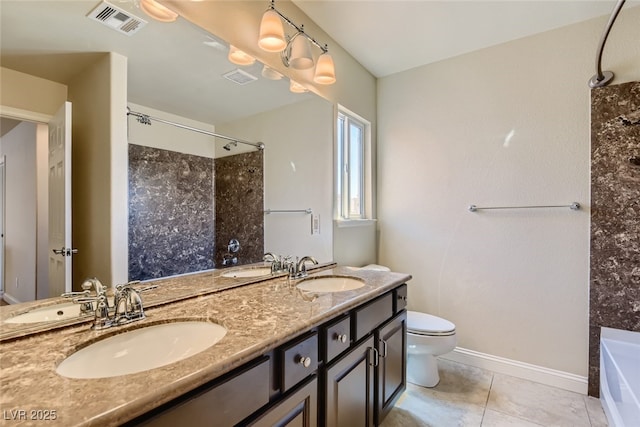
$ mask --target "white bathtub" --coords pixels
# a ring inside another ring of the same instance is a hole
[[[600,350],[600,399],[610,427],[636,427],[640,422],[640,332],[626,331],[602,327],[601,331]]]

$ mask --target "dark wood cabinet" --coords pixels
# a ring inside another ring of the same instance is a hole
[[[318,413],[317,409],[318,395],[318,382],[315,375],[311,380],[286,397],[274,407],[269,410],[255,421],[249,424],[250,426],[261,427],[269,427],[273,426],[282,427],[317,427],[318,423]]]
[[[337,316],[235,370],[196,389],[126,424],[157,427],[181,425],[198,426],[237,426],[338,427],[366,427],[379,425],[406,387],[406,285],[402,285],[376,298]]]
[[[376,424],[379,425],[389,412],[406,387],[406,334],[407,320],[406,311],[403,311],[376,331],[376,343],[379,355],[379,362],[376,368]]]
[[[350,427],[354,426],[363,427],[374,425],[374,365],[378,359],[374,345],[374,337],[372,335],[326,369],[324,378],[325,390],[324,388],[325,398],[324,420],[326,427]]]

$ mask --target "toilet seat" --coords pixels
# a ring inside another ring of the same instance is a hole
[[[407,332],[411,334],[426,336],[449,336],[455,334],[455,324],[445,319],[432,315],[420,312],[408,311],[407,314]]]

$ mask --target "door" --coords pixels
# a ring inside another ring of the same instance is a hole
[[[317,420],[317,402],[318,398],[317,393],[317,378],[313,376],[313,379],[286,398],[250,425],[252,427],[315,427],[318,425]]]
[[[371,336],[340,359],[326,371],[326,403],[324,415],[327,427],[366,427],[374,425],[374,364],[377,364],[377,352],[374,348],[374,338]]]
[[[376,425],[380,425],[402,393],[406,388],[406,351],[407,347],[406,338],[406,311],[403,311],[376,331],[377,344],[380,357],[376,375]]]
[[[71,249],[71,110],[71,103],[66,101],[49,123],[49,160],[48,164],[49,208],[49,266],[48,270],[49,286],[49,298],[72,290],[71,278],[72,256],[75,251]]]

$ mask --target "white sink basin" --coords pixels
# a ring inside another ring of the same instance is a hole
[[[170,323],[155,325],[133,330],[110,337],[90,345],[74,353],[68,357],[57,367],[56,372],[64,377],[84,379],[112,377],[136,373],[149,370],[182,360],[209,348],[221,340],[226,335],[227,329],[214,323],[194,321],[179,321]]]
[[[266,276],[271,274],[271,267],[260,267],[258,268],[254,268],[238,269],[232,270],[222,274],[222,277],[231,278],[250,278],[255,277]]]
[[[30,311],[10,318],[5,321],[7,323],[31,323],[56,321],[80,317],[80,304],[75,304],[72,302],[66,302],[40,308],[34,309]]]
[[[305,279],[296,285],[297,288],[305,291],[320,292],[339,292],[357,289],[364,286],[364,281],[357,278],[329,276],[331,277],[318,277]]]

